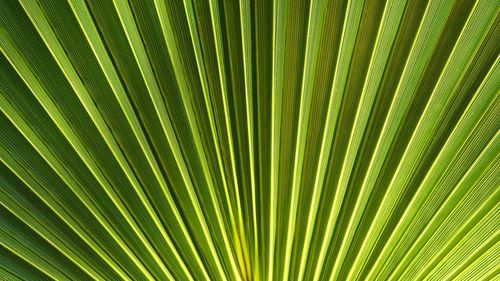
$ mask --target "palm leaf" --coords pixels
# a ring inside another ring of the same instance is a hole
[[[432,0],[310,0],[221,0],[13,0],[0,3],[0,280],[490,280],[500,280],[500,44],[500,5],[494,0]]]

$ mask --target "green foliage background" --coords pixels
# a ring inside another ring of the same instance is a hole
[[[475,280],[500,280],[500,63],[500,2],[491,0],[60,0],[0,0],[0,280]]]

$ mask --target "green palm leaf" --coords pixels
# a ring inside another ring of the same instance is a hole
[[[309,0],[182,0],[3,0],[0,5],[0,280],[483,280],[500,280],[500,4],[490,0]]]

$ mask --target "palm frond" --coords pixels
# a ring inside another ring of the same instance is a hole
[[[490,0],[308,0],[127,0],[3,0],[0,9],[0,280],[487,280],[500,280],[500,4]]]

